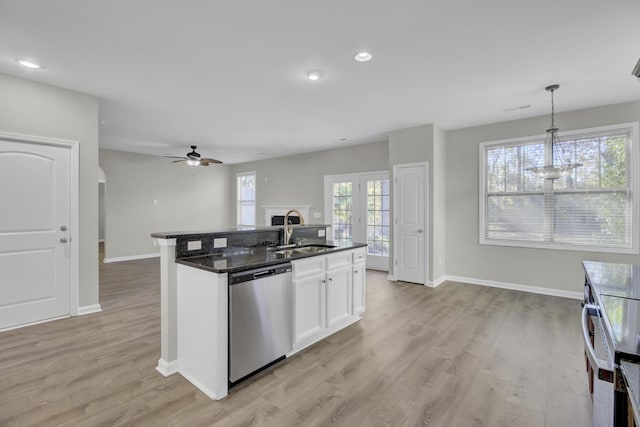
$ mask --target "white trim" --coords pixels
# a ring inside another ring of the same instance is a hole
[[[18,325],[11,326],[6,328],[0,329],[0,332],[11,331],[9,330],[19,329],[25,327],[32,326],[53,321],[69,318],[72,317],[69,315],[65,315],[61,316],[50,318],[40,320],[33,322],[26,323]]]
[[[179,363],[177,359],[170,362],[168,362],[161,358],[158,362],[156,369],[159,373],[166,377],[170,376],[178,372],[179,368]]]
[[[397,192],[397,171],[399,167],[411,167],[424,166],[424,191],[425,195],[424,208],[425,209],[424,216],[425,223],[424,226],[425,234],[424,243],[425,247],[424,272],[423,280],[421,284],[427,286],[428,282],[427,280],[429,271],[429,240],[432,238],[431,233],[429,210],[429,200],[431,192],[429,186],[429,162],[424,162],[418,162],[397,164],[393,165],[393,173],[391,177],[393,189],[392,193],[393,205],[393,215],[392,219],[393,225],[393,259],[390,260],[390,263],[393,267],[393,276],[397,281],[397,257],[398,237],[396,216],[398,211],[398,199],[395,195]]]
[[[179,372],[181,376],[182,376],[190,382],[209,398],[213,400],[220,400],[227,396],[226,393],[222,395],[218,395],[207,387],[201,382],[199,381],[192,375],[187,372]]]
[[[584,296],[583,292],[579,292],[560,290],[556,289],[526,285],[502,282],[474,278],[446,275],[443,277],[447,281],[453,281],[468,284],[484,286],[505,289],[525,292],[553,296],[568,298],[572,299],[583,300]]]
[[[397,279],[395,275],[395,271],[394,273],[388,274],[387,279],[389,281],[395,281],[393,282],[397,281]]]
[[[105,239],[98,239],[98,243],[104,243],[105,241]]]
[[[160,253],[154,253],[150,254],[146,254],[118,257],[106,258],[102,261],[105,263],[109,263],[127,261],[144,259],[160,257]]]
[[[99,304],[93,304],[95,305],[83,306],[79,307],[77,315],[79,316],[84,315],[100,312],[102,311],[101,305]]]
[[[80,205],[79,200],[80,189],[79,168],[79,141],[22,134],[0,131],[0,138],[21,142],[33,144],[56,146],[69,149],[70,153],[70,222],[68,225],[70,235],[69,242],[71,251],[70,262],[70,274],[69,305],[70,315],[77,315],[79,308],[79,251],[80,237],[79,228],[80,225],[79,214]]]
[[[446,275],[443,275],[432,281],[428,281],[426,285],[429,287],[435,288],[439,286],[448,280]]]

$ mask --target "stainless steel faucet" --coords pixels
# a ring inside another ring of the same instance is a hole
[[[293,227],[289,223],[289,215],[295,212],[300,219],[300,225],[304,225],[304,219],[301,213],[296,209],[291,209],[285,214],[284,219],[284,238],[283,245],[289,245],[290,238],[293,232]]]

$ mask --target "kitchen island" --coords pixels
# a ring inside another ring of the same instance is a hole
[[[366,244],[334,244],[325,240],[325,225],[294,226],[292,239],[298,246],[283,248],[273,247],[281,242],[283,227],[267,227],[251,229],[230,229],[188,233],[153,233],[161,248],[161,356],[156,369],[166,376],[179,372],[212,399],[221,399],[227,395],[229,383],[228,355],[229,349],[229,276],[236,273],[257,268],[290,264],[292,268],[291,283],[291,326],[293,347],[284,355],[289,356],[335,332],[359,320],[365,306],[366,285],[365,274]]]

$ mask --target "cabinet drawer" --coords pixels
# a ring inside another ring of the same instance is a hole
[[[292,261],[291,263],[293,267],[293,280],[320,274],[324,274],[325,268],[325,263],[324,256],[316,256],[300,260]]]
[[[352,250],[353,258],[353,264],[355,264],[361,262],[366,262],[366,248],[360,248],[353,251]]]
[[[352,251],[343,251],[345,252],[340,252],[326,256],[326,266],[327,270],[331,270],[331,269],[343,267],[347,265],[352,265]]]

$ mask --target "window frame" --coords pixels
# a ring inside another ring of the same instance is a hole
[[[630,122],[561,132],[561,140],[570,139],[577,139],[580,135],[621,131],[630,131],[631,136],[627,148],[629,187],[631,195],[631,206],[632,210],[631,223],[631,247],[619,247],[579,244],[571,244],[541,241],[533,241],[509,239],[498,239],[486,237],[486,212],[488,192],[486,174],[487,152],[489,148],[501,146],[517,146],[526,142],[545,141],[546,135],[538,135],[483,142],[479,144],[479,239],[479,244],[484,245],[561,250],[584,252],[594,252],[628,254],[639,254],[639,232],[640,226],[638,222],[640,206],[640,176],[637,144],[638,146],[639,122]],[[565,190],[556,190],[555,193],[561,193]],[[571,192],[577,193],[581,190],[572,190]],[[527,194],[532,192],[523,192],[520,194]],[[544,191],[538,193],[544,195]]]
[[[257,197],[257,175],[256,171],[249,171],[245,172],[240,172],[236,174],[236,225],[239,227],[257,227],[257,205],[256,201]],[[253,175],[254,179],[254,199],[252,199],[253,203],[253,224],[244,224],[240,222],[242,212],[241,207],[243,202],[251,201],[248,199],[241,199],[240,179],[246,176],[250,176]]]

